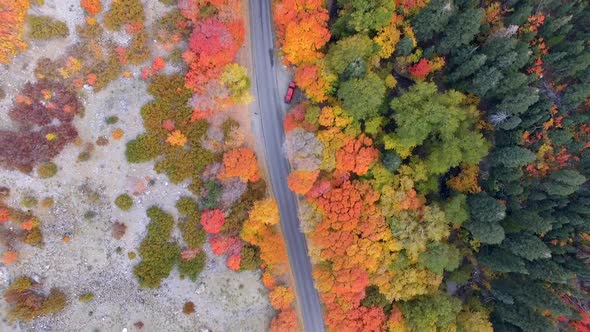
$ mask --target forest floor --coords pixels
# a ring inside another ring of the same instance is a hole
[[[68,295],[68,304],[62,312],[27,323],[9,326],[5,320],[0,321],[0,331],[107,331],[138,330],[132,325],[139,321],[144,323],[143,331],[198,331],[203,328],[218,331],[265,331],[273,312],[258,272],[232,272],[225,266],[224,258],[213,255],[208,245],[203,246],[208,256],[206,267],[196,282],[179,279],[177,271],[173,271],[158,290],[140,289],[132,271],[139,259],[128,259],[128,252],[137,252],[149,221],[144,210],[155,204],[178,218],[174,204],[180,196],[190,194],[185,187],[171,184],[165,175],[155,173],[152,162],[140,164],[128,164],[124,156],[125,142],[144,131],[139,108],[151,99],[146,90],[147,84],[139,78],[140,66],[134,68],[132,77],[118,79],[97,94],[88,89],[82,98],[85,108],[85,116],[76,118],[75,125],[80,135],[79,144],[68,145],[53,161],[60,167],[57,176],[43,180],[33,173],[25,174],[15,171],[0,170],[0,186],[11,187],[11,195],[5,202],[16,207],[24,196],[51,197],[56,202],[51,209],[34,208],[33,213],[41,219],[45,246],[41,248],[22,245],[18,261],[8,266],[0,265],[0,291],[4,290],[8,282],[21,275],[28,275],[42,282],[45,288],[58,287]],[[32,72],[39,56],[54,58],[76,41],[75,32],[67,38],[43,42],[30,41],[28,50],[17,56],[10,66],[0,67],[0,85],[8,95],[0,103],[0,129],[11,128],[7,114],[19,89],[34,76]],[[84,20],[78,0],[46,0],[44,5],[30,10],[34,14],[49,15],[67,23],[71,32]],[[254,135],[250,134],[250,120],[245,106],[228,111],[230,116],[238,120],[246,134],[248,145],[254,145]],[[108,145],[95,147],[88,162],[80,162],[76,159],[86,143],[94,143],[101,135],[109,139]],[[144,1],[148,29],[165,7],[155,0]],[[122,212],[112,202],[121,193],[133,193],[135,204],[129,212]],[[111,237],[112,225],[116,220],[127,225],[127,232],[120,241]],[[196,313],[189,315],[182,314],[183,304],[188,301],[194,302]],[[121,128],[125,133],[122,140],[111,139],[111,130]],[[94,299],[86,304],[76,298],[89,292],[94,293]],[[120,119],[115,125],[106,125],[105,118],[115,115]],[[0,315],[4,318],[7,305],[0,299]],[[181,237],[177,228],[172,237]],[[110,1],[104,1],[104,8],[108,8]]]

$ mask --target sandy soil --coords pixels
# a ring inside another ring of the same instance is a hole
[[[52,209],[35,208],[34,213],[41,218],[46,248],[40,249],[22,245],[20,261],[8,267],[0,265],[0,292],[15,277],[25,274],[42,280],[45,288],[60,287],[68,296],[68,305],[64,311],[54,316],[41,318],[31,323],[8,326],[0,321],[0,331],[108,331],[137,330],[132,324],[141,320],[145,325],[142,331],[198,331],[205,328],[214,331],[262,331],[266,329],[273,312],[266,297],[267,292],[261,283],[259,272],[234,273],[226,268],[223,257],[215,257],[206,245],[208,259],[206,268],[197,281],[180,280],[175,270],[158,290],[140,290],[131,270],[138,260],[129,260],[126,253],[135,251],[145,234],[145,227],[149,221],[145,214],[145,209],[155,204],[177,217],[174,203],[180,196],[189,194],[185,187],[170,184],[165,176],[156,174],[151,163],[129,165],[124,158],[125,142],[143,131],[139,110],[150,98],[146,91],[146,84],[137,78],[121,78],[110,84],[108,88],[96,94],[88,90],[82,98],[85,104],[85,117],[74,120],[83,143],[94,143],[99,136],[109,137],[108,146],[96,146],[89,161],[77,162],[78,155],[83,149],[83,145],[69,145],[54,161],[59,167],[58,175],[50,179],[40,179],[35,174],[27,175],[18,172],[0,170],[0,185],[13,188],[8,203],[16,206],[23,196],[32,195],[38,198],[52,197],[56,203]],[[66,39],[47,42],[32,42],[28,50],[17,57],[11,66],[0,68],[0,84],[9,96],[0,102],[0,128],[10,128],[7,112],[18,89],[31,78],[36,60],[41,56],[58,57],[60,51],[76,41],[74,36]],[[71,31],[83,18],[77,0],[46,0],[45,5],[31,10],[36,14],[51,15],[68,23]],[[148,188],[134,198],[136,205],[128,212],[119,211],[112,202],[121,192],[132,194],[138,186]],[[157,0],[144,1],[149,25],[164,8]],[[111,237],[111,226],[116,220],[127,224],[127,233],[120,241]],[[231,111],[230,116],[238,119],[246,129],[250,128],[247,114],[244,107]],[[182,306],[187,300],[195,303],[196,313],[189,316],[182,314]],[[117,127],[125,131],[124,139],[117,141],[110,138],[110,132]],[[96,297],[89,303],[81,303],[76,297],[91,291]],[[112,115],[119,116],[119,123],[110,126],[105,123],[105,118]],[[4,316],[7,304],[0,300],[0,315]],[[249,145],[255,145],[251,134],[248,140]],[[154,181],[153,186],[147,186],[147,178]],[[62,240],[66,235],[71,239],[67,244]],[[139,67],[131,71],[138,77]],[[96,215],[87,219],[89,211]],[[176,231],[174,237],[181,237]]]

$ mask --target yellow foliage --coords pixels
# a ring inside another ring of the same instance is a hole
[[[445,59],[442,57],[438,56],[436,57],[430,61],[431,68],[431,72],[437,71],[442,69],[443,68],[445,64]]]
[[[173,146],[183,146],[186,144],[187,140],[186,135],[182,134],[180,130],[175,130],[174,132],[170,133],[166,141],[168,143]]]
[[[401,36],[401,32],[397,29],[396,25],[392,22],[387,26],[382,29],[374,38],[374,42],[380,46],[380,50],[378,54],[382,59],[387,59],[393,54],[395,50],[395,46],[399,41]]]
[[[24,23],[27,11],[30,5],[29,0],[0,0],[0,64],[7,64],[19,52],[24,51],[27,47],[27,45],[23,38],[24,34]]]
[[[257,221],[255,222],[263,223],[267,225],[274,225],[278,224],[280,220],[279,216],[278,207],[275,201],[271,197],[263,200],[255,202],[254,205],[249,214],[249,218]]]
[[[467,193],[478,193],[482,191],[482,190],[478,183],[479,166],[475,165],[463,165],[460,173],[456,176],[451,178],[447,182],[450,188],[458,192]]]

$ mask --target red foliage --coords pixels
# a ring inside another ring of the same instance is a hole
[[[152,64],[152,69],[156,72],[157,72],[163,69],[166,65],[166,63],[164,59],[160,57],[155,57]]]
[[[298,104],[286,114],[285,118],[284,123],[285,132],[287,133],[296,128],[300,127],[308,131],[314,131],[318,128],[305,120],[305,117],[307,105],[303,104]]]
[[[200,222],[206,232],[210,234],[216,234],[220,232],[225,221],[225,217],[223,211],[217,209],[212,210],[204,210],[201,215],[201,219]]]
[[[183,55],[184,60],[188,64],[190,69],[186,76],[185,85],[197,92],[204,92],[203,88],[209,79],[217,79],[226,65],[233,62],[240,47],[244,36],[238,36],[234,35],[236,29],[235,24],[229,25],[216,18],[207,18],[197,23],[191,34],[189,41],[189,48]],[[243,24],[240,20],[239,24]]]
[[[175,122],[173,120],[167,119],[162,122],[162,128],[166,129],[168,131],[174,131],[175,129]]]
[[[36,164],[50,160],[60,152],[65,145],[73,141],[79,135],[72,123],[74,116],[79,113],[82,107],[75,94],[59,82],[45,80],[39,80],[36,84],[27,83],[16,99],[17,103],[9,113],[10,118],[17,124],[17,131],[0,130],[0,156],[0,163],[10,169],[17,169],[27,172],[31,171]]]
[[[355,139],[348,138],[345,144],[336,154],[336,169],[343,171],[351,171],[359,175],[363,175],[367,173],[369,167],[379,155],[378,150],[372,147],[372,139],[363,135],[362,135]]]
[[[227,237],[218,235],[214,235],[209,238],[209,243],[211,247],[213,252],[217,255],[222,255],[228,252],[233,253],[240,252],[242,244],[240,239],[236,237]]]
[[[413,78],[417,80],[422,80],[427,77],[430,72],[431,72],[432,68],[429,60],[425,58],[422,58],[417,64],[413,65],[408,68],[408,71]]]

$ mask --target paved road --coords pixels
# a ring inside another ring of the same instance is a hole
[[[255,74],[254,80],[257,92],[257,99],[262,125],[262,131],[266,155],[266,161],[273,189],[279,208],[284,236],[291,266],[295,280],[299,311],[303,316],[305,332],[320,332],[325,331],[319,297],[314,285],[305,237],[299,228],[296,197],[287,187],[287,178],[289,171],[289,165],[282,151],[282,144],[284,140],[284,133],[283,122],[286,106],[283,101],[282,89],[278,89],[277,74],[284,80],[280,72],[281,63],[272,59],[273,37],[273,29],[271,17],[271,0],[250,0],[251,49]]]

